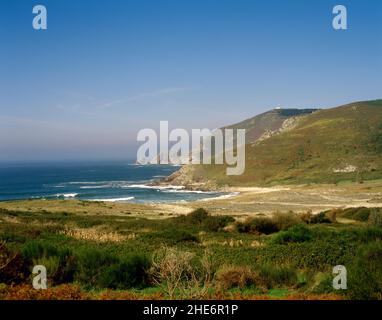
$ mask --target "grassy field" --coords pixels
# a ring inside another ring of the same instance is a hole
[[[197,209],[189,213],[174,213],[178,207],[165,208],[130,204],[113,204],[73,201],[28,201],[22,202],[0,203],[0,299],[185,299],[381,299],[382,285],[382,211],[378,208],[361,208],[333,209],[314,215],[310,212],[278,212],[250,216],[214,215],[203,209]],[[46,266],[48,273],[48,290],[34,290],[31,286],[33,266],[39,264]],[[348,271],[348,289],[339,291],[332,288],[332,268],[337,265],[345,265]]]

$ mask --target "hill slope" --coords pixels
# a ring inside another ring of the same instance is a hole
[[[249,119],[247,119],[239,123],[222,128],[225,129],[246,129],[246,143],[252,143],[260,139],[261,140],[286,129],[293,126],[300,118],[304,116],[313,113],[319,109],[274,109],[267,112],[258,115]]]
[[[259,139],[262,135],[257,133],[255,126],[261,126],[261,121],[254,121],[250,119],[234,126],[246,125],[250,139],[246,146],[246,168],[244,174],[237,176],[226,176],[224,165],[187,165],[168,179],[172,182],[197,187],[203,186],[207,188],[226,185],[240,186],[314,182],[321,183],[332,183],[344,180],[357,180],[382,178],[382,100],[374,100],[354,103],[330,109],[321,110],[302,116],[293,127],[270,136],[265,139]]]

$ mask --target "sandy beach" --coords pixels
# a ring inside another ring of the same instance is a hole
[[[65,210],[76,213],[95,215],[101,214],[143,216],[150,218],[164,217],[187,214],[196,208],[202,207],[206,209],[212,214],[220,215],[249,216],[260,214],[270,214],[275,211],[286,212],[291,210],[295,212],[304,212],[311,211],[315,213],[336,208],[361,207],[382,207],[382,181],[377,180],[360,184],[352,183],[345,183],[337,185],[298,185],[263,187],[230,187],[223,190],[227,195],[214,198],[187,202],[154,203],[140,204],[128,202],[97,202],[73,200],[29,200],[0,202],[0,208],[33,212],[44,210],[52,212],[61,212]]]

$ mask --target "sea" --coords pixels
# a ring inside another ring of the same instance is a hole
[[[148,203],[181,202],[231,196],[226,193],[210,191],[187,190],[182,185],[155,186],[153,183],[177,171],[181,167],[170,165],[138,165],[131,161],[104,161],[102,162],[61,162],[17,163],[0,163],[0,201],[30,199],[76,199],[92,201],[121,202]]]

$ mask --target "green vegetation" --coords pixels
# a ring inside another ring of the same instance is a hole
[[[205,231],[216,232],[221,230],[229,223],[234,221],[234,218],[227,216],[213,216],[209,215],[207,211],[201,208],[195,210],[189,214],[184,216],[180,216],[175,219],[175,223],[178,225],[189,226],[195,226]]]
[[[363,222],[369,222],[370,225],[382,227],[382,212],[381,208],[368,208],[362,207],[360,208],[350,208],[343,210],[342,217],[349,219],[350,219]]]
[[[382,179],[382,100],[358,102],[330,109],[319,110],[312,113],[308,112],[298,118],[288,130],[278,130],[286,118],[280,115],[289,116],[288,110],[274,110],[229,127],[230,128],[242,128],[247,130],[246,149],[246,166],[244,174],[237,176],[227,176],[225,165],[190,166],[190,169],[183,168],[179,174],[174,175],[175,182],[179,181],[184,183],[205,182],[207,186],[212,185],[225,186],[223,185],[241,186],[312,183],[338,183],[342,181],[351,181],[361,183],[366,180]],[[275,132],[266,139],[257,140],[269,130]],[[290,114],[297,115],[293,108]]]
[[[272,216],[261,216],[236,222],[232,217],[212,216],[203,209],[197,209],[188,215],[162,219],[149,219],[125,216],[96,215],[86,217],[86,223],[83,215],[45,212],[35,213],[1,210],[0,236],[2,240],[0,247],[0,284],[31,284],[31,268],[40,263],[48,268],[48,286],[53,287],[65,284],[77,284],[84,293],[109,289],[144,295],[144,292],[159,292],[163,297],[182,298],[199,298],[231,294],[249,295],[282,296],[293,294],[329,294],[357,299],[381,299],[382,277],[380,266],[382,262],[382,228],[381,223],[382,211],[378,209],[355,208],[342,210],[330,210],[317,215],[275,212]],[[333,289],[331,284],[333,267],[340,264],[346,266],[349,274],[348,283],[349,290],[340,292]],[[341,219],[354,222],[340,223]]]
[[[293,226],[302,222],[302,218],[296,216],[293,212],[283,213],[276,212],[271,216],[266,217],[264,216],[259,216],[252,218],[247,219],[243,222],[236,223],[236,227],[238,232],[244,233],[265,234],[271,234],[277,232],[281,230],[286,230]]]
[[[78,253],[76,257],[77,261],[77,270],[75,274],[75,280],[88,288],[105,288],[118,289],[141,288],[147,286],[148,282],[147,271],[150,266],[150,260],[144,255],[135,254],[122,257],[104,250],[96,249],[82,248]]]
[[[272,239],[274,243],[278,244],[293,243],[297,243],[304,242],[312,240],[313,236],[313,232],[307,226],[300,224],[295,226],[294,226],[288,230],[280,232]]]
[[[382,300],[382,243],[380,241],[368,244],[361,247],[358,251],[354,262],[349,271],[349,294],[351,298],[358,299],[377,299]]]

